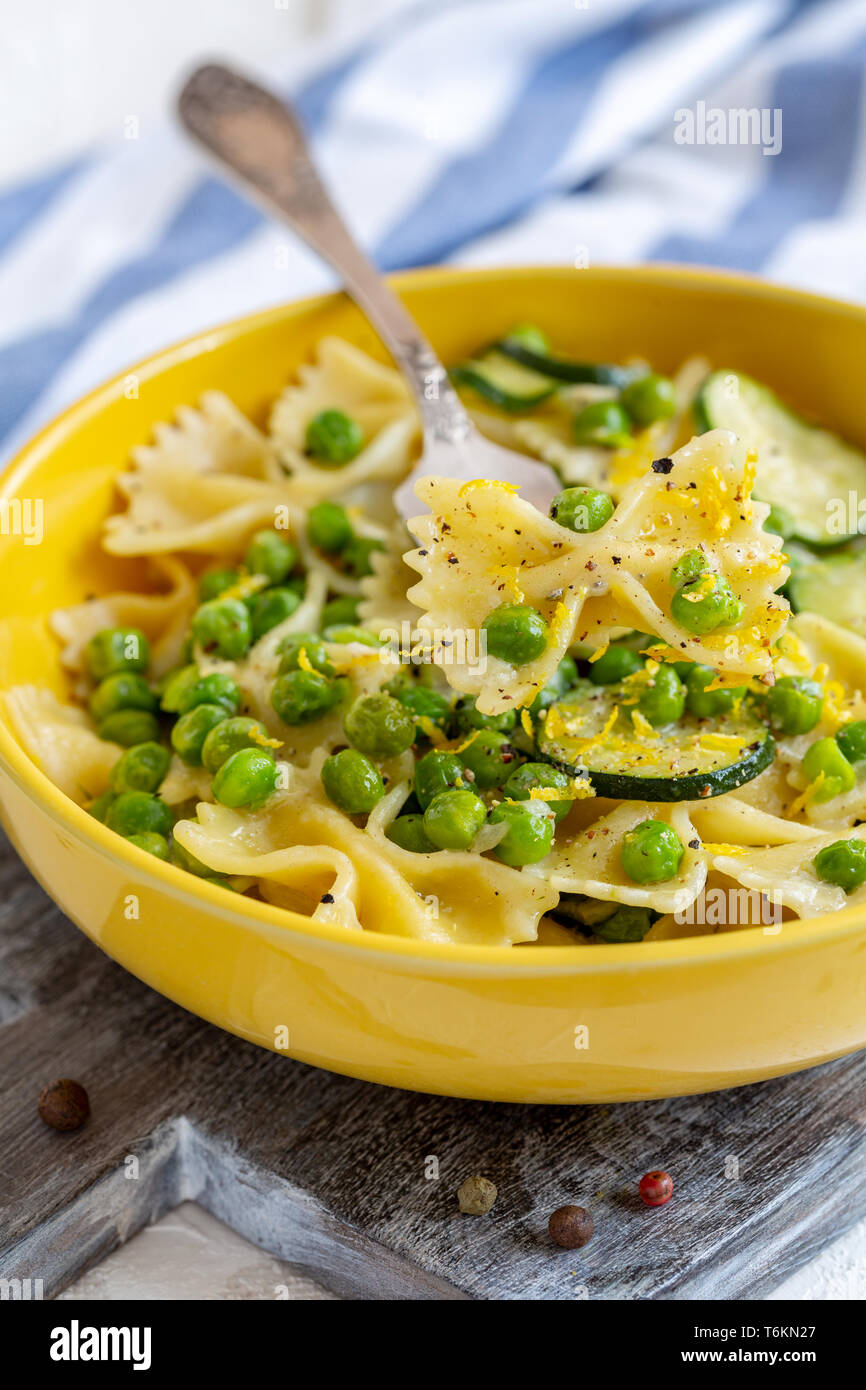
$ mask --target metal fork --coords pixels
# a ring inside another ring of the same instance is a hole
[[[421,460],[395,493],[395,504],[405,520],[423,510],[413,491],[416,482],[424,475],[437,474],[462,479],[497,479],[520,486],[522,497],[545,510],[561,485],[550,467],[486,440],[474,426],[432,348],[403,305],[355,241],[334,206],[310,156],[304,133],[293,111],[271,93],[228,67],[211,63],[193,72],[178,98],[179,117],[185,128],[249,196],[287,224],[339,273],[348,292],[370,320],[412,389],[421,415],[424,442]]]

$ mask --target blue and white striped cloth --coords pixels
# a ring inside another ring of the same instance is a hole
[[[281,74],[312,135],[317,156],[355,231],[386,269],[444,261],[468,264],[677,260],[731,266],[852,298],[866,298],[866,140],[863,135],[866,3],[851,0],[421,0],[354,44]],[[139,357],[175,339],[227,318],[329,286],[332,277],[307,251],[211,176],[168,117],[163,126],[0,194],[0,445],[4,458],[70,400]],[[769,154],[762,143],[704,143],[713,120],[752,109],[781,120],[781,150]]]

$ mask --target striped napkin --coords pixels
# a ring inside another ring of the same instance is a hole
[[[451,260],[462,264],[684,261],[730,266],[851,298],[866,298],[866,141],[863,137],[866,4],[855,0],[422,0],[352,42],[282,69],[282,84],[311,132],[317,157],[354,230],[385,269]],[[333,278],[307,250],[216,180],[168,117],[160,130],[125,130],[126,138],[0,196],[0,444],[4,459],[53,414],[94,384],[169,341],[233,316],[330,286]]]

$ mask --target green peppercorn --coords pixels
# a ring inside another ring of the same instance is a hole
[[[246,654],[252,639],[252,626],[249,612],[242,600],[222,597],[202,604],[193,615],[192,628],[195,640],[205,652],[214,653],[227,660],[239,660]]]
[[[675,877],[684,854],[684,847],[681,839],[673,827],[662,821],[649,819],[642,822],[624,835],[621,846],[620,856],[623,872],[635,883],[651,883],[667,881]]]
[[[439,848],[430,840],[424,828],[423,815],[415,813],[400,815],[386,829],[386,837],[400,848],[413,853],[433,853]]]
[[[178,718],[171,732],[171,744],[178,756],[186,763],[194,766],[201,765],[203,746],[208,733],[227,718],[225,706],[217,704],[205,703],[197,705]]]
[[[806,677],[787,676],[778,680],[768,693],[767,708],[771,724],[784,735],[793,736],[811,731],[820,722],[823,706],[823,691],[820,685]]]
[[[215,774],[227,759],[242,748],[261,748],[266,745],[269,735],[264,725],[257,720],[242,716],[228,718],[217,724],[209,731],[202,746],[201,755],[202,764],[209,773]]]
[[[384,784],[381,774],[371,759],[355,749],[345,749],[327,758],[322,766],[321,778],[326,794],[337,807],[348,814],[364,814],[371,811],[384,794]]]
[[[140,629],[116,627],[104,629],[94,635],[87,644],[86,661],[89,673],[97,683],[118,672],[140,673],[146,670],[150,657],[150,649],[148,639]]]
[[[802,761],[802,772],[812,787],[811,800],[816,803],[824,803],[854,788],[856,781],[855,771],[846,758],[835,738],[827,737],[816,741],[807,749]]]
[[[169,751],[158,742],[145,742],[128,748],[111,770],[110,779],[111,788],[117,794],[127,791],[138,790],[152,793],[157,791],[168,771],[171,759]]]
[[[645,664],[644,658],[627,646],[612,644],[600,656],[589,664],[589,680],[596,686],[600,686],[618,683],[638,671],[642,670]]]
[[[329,467],[342,467],[356,457],[363,445],[363,432],[359,423],[339,409],[327,409],[316,414],[306,428],[306,452],[320,464]]]
[[[645,427],[662,420],[671,418],[676,412],[676,393],[673,381],[656,373],[650,373],[627,384],[621,394],[622,405],[630,418],[638,426]]]
[[[654,728],[675,722],[681,718],[685,708],[685,688],[671,665],[661,665],[641,692],[637,707],[639,711]]]
[[[125,837],[150,832],[168,836],[172,828],[173,820],[170,808],[157,796],[141,791],[127,791],[116,797],[107,812],[105,822],[108,828]]]
[[[249,573],[264,575],[271,585],[278,585],[287,577],[297,562],[298,554],[294,545],[286,538],[273,529],[258,530],[253,536],[246,553],[244,563]]]
[[[275,788],[278,774],[273,754],[268,749],[245,747],[233,753],[221,764],[213,778],[212,793],[217,803],[232,808],[257,808],[269,797]]]
[[[418,760],[415,767],[414,782],[414,792],[422,811],[428,807],[436,796],[445,791],[468,787],[469,783],[466,777],[466,770],[459,757],[451,753],[431,751]]]
[[[501,802],[489,815],[489,822],[493,825],[503,824],[507,827],[506,834],[493,849],[494,855],[504,863],[516,868],[539,861],[547,856],[553,846],[555,818],[544,802],[527,801]]]
[[[307,535],[311,544],[327,554],[338,554],[345,550],[354,537],[353,529],[346,509],[339,504],[329,501],[322,501],[311,508],[307,518]]]
[[[274,683],[271,694],[271,704],[278,716],[287,724],[294,726],[310,723],[333,711],[342,703],[348,687],[345,679],[331,680],[315,671],[296,669],[280,675]]]
[[[425,810],[423,820],[424,830],[431,842],[440,849],[464,850],[469,848],[486,819],[486,809],[482,800],[472,790],[446,790],[435,796]]]
[[[383,692],[359,697],[349,709],[343,721],[343,728],[350,745],[373,758],[385,759],[397,756],[411,747],[415,739],[415,724],[411,714],[398,700]]]
[[[557,495],[550,506],[550,517],[559,524],[574,532],[585,533],[595,532],[605,525],[614,512],[614,503],[608,494],[585,486],[569,487]]]
[[[813,865],[819,878],[842,888],[849,894],[866,881],[866,845],[859,837],[834,842],[820,850],[813,860]]]
[[[487,649],[489,654],[514,666],[524,665],[540,658],[547,648],[549,633],[548,625],[543,616],[533,607],[523,604],[504,604],[495,609],[483,620],[482,629],[486,635]]]

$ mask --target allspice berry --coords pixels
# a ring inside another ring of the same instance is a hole
[[[494,1183],[483,1176],[477,1175],[468,1178],[462,1183],[457,1192],[458,1201],[461,1212],[465,1214],[485,1214],[491,1210],[497,1198],[497,1189]]]
[[[588,1243],[594,1232],[594,1222],[590,1213],[585,1209],[576,1205],[566,1205],[556,1210],[549,1219],[548,1228],[551,1239],[560,1247],[568,1249],[579,1249]]]
[[[83,1086],[75,1080],[67,1079],[59,1079],[43,1088],[38,1099],[38,1113],[46,1125],[60,1131],[72,1131],[82,1127],[90,1113],[90,1105],[87,1093]]]

